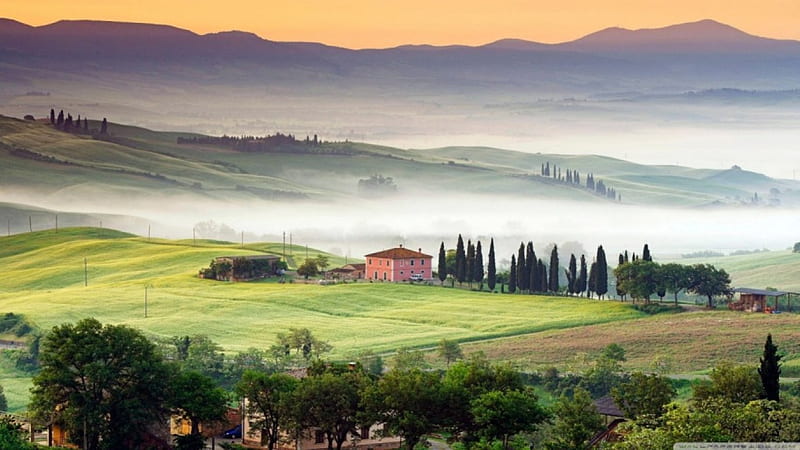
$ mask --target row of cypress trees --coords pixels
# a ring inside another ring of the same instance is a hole
[[[55,110],[51,107],[49,118],[51,125],[63,131],[77,133],[90,134],[88,118],[84,117],[82,120],[79,114],[75,120],[69,112],[65,117],[64,111],[62,110],[56,115]],[[100,130],[100,134],[107,134],[107,119],[103,117]]]

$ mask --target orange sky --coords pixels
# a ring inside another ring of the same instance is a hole
[[[757,35],[800,40],[800,1],[794,0],[531,0],[212,0],[0,0],[0,17],[8,17],[33,25],[43,25],[63,18],[109,20],[170,24],[200,33],[231,30],[251,31],[266,39],[285,41],[314,41],[353,48],[386,47],[409,43],[454,44],[481,44],[507,37],[512,37],[545,42],[558,42],[571,40],[606,27],[647,28],[711,18]]]

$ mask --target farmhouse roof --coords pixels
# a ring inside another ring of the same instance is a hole
[[[357,270],[365,270],[367,264],[363,263],[356,263],[354,264],[348,264],[342,267],[346,269]]]
[[[775,297],[782,296],[787,294],[787,292],[779,291],[767,290],[747,288],[735,288],[732,292],[743,294],[763,295],[764,296]]]
[[[415,251],[407,249],[401,246],[394,248],[373,253],[366,255],[366,257],[384,258],[393,259],[420,258],[432,258],[432,256],[425,254],[420,251]]]
[[[610,416],[615,417],[624,417],[624,415],[614,401],[611,396],[606,395],[594,401],[594,403],[597,408],[598,412],[602,415]]]

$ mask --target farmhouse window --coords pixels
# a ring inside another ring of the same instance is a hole
[[[425,261],[423,258],[421,261],[420,259],[420,265],[424,265]]]
[[[374,279],[378,279],[378,271],[375,271],[374,273],[374,277],[373,277]]]
[[[368,260],[369,264],[372,264],[372,259],[371,258]]]
[[[316,430],[315,433],[315,443],[319,444],[324,442],[324,431],[320,430]]]
[[[400,275],[403,275],[405,273],[402,271],[400,271]],[[413,274],[413,271],[412,272]]]
[[[383,279],[386,280],[387,278],[387,273],[385,272],[383,272]]]
[[[414,259],[410,260],[410,265],[412,265],[413,267],[414,263],[414,260],[412,260]]]
[[[360,434],[361,439],[369,439],[370,437],[369,428],[371,427],[367,426],[362,426],[360,430],[361,433]]]

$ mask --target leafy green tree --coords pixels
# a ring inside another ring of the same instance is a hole
[[[447,269],[447,261],[446,254],[443,241],[440,246],[438,257],[438,277],[442,285],[442,286],[447,277],[448,272]]]
[[[425,360],[424,353],[419,350],[412,350],[406,347],[402,347],[397,350],[394,360],[394,370],[401,371],[407,371],[415,369],[423,369],[429,367]]]
[[[396,435],[402,438],[407,449],[413,449],[423,440],[424,436],[438,429],[443,423],[449,407],[443,392],[441,380],[436,372],[424,372],[418,369],[413,369],[408,371],[391,370],[373,386],[366,389],[365,400],[369,417],[375,422],[384,423],[384,433],[388,435]]]
[[[796,242],[793,247],[793,253],[800,253],[800,242]]]
[[[449,367],[451,363],[459,359],[463,358],[463,353],[458,342],[445,339],[442,339],[437,346],[437,350],[440,357],[444,359],[448,367]]]
[[[318,358],[323,354],[332,351],[332,346],[326,341],[319,340],[308,328],[290,328],[287,333],[277,333],[277,349],[281,349],[288,355],[292,349],[296,355],[300,356],[307,361],[313,357]]]
[[[306,279],[317,275],[320,273],[320,269],[318,263],[316,259],[306,259],[296,270],[297,274],[302,276]]]
[[[237,353],[226,365],[226,370],[227,374],[226,378],[235,382],[241,379],[245,371],[252,370],[263,372],[271,372],[279,369],[269,361],[269,352],[257,348],[251,347],[244,351]]]
[[[4,390],[1,384],[0,386],[0,414],[1,414],[8,411],[8,408],[7,399],[4,393]]]
[[[776,402],[780,400],[780,385],[781,363],[782,356],[777,354],[777,346],[773,343],[771,333],[766,338],[763,355],[760,359],[760,366],[758,371],[762,384],[766,399]]]
[[[299,384],[299,380],[287,374],[282,373],[268,374],[248,369],[243,375],[240,381],[236,384],[235,391],[239,397],[246,399],[247,415],[251,427],[260,431],[261,439],[260,444],[271,450],[281,441],[282,435],[281,430],[289,428],[292,424],[290,407],[293,393]]]
[[[528,289],[529,275],[526,267],[525,252],[525,248],[524,243],[521,242],[518,250],[516,262],[516,281],[517,289],[522,293]]]
[[[626,362],[625,349],[617,343],[611,343],[605,347],[601,352],[600,357],[602,358],[606,358],[613,361]]]
[[[681,291],[688,288],[690,284],[690,272],[687,266],[675,263],[668,263],[660,266],[659,269],[659,277],[667,291],[673,293],[676,307],[678,303],[678,296]]]
[[[508,292],[512,294],[516,292],[517,286],[517,266],[514,254],[511,259],[511,264],[509,272],[508,288]]]
[[[518,433],[534,431],[538,425],[547,419],[548,415],[538,402],[538,398],[531,389],[523,390],[493,391],[485,393],[472,402],[471,411],[480,435],[491,441],[497,439],[501,441],[503,450],[509,449],[509,438]]]
[[[41,447],[26,441],[24,433],[20,424],[14,422],[12,418],[8,416],[0,416],[0,449],[5,450],[35,450]]]
[[[708,308],[714,308],[713,297],[720,295],[727,295],[731,293],[730,282],[730,278],[725,270],[716,268],[712,265],[708,264],[697,264],[690,267],[690,285],[688,290],[698,295],[706,296],[708,300]]]
[[[608,291],[608,269],[606,256],[602,245],[597,248],[596,261],[597,266],[596,271],[596,280],[595,291],[601,300]]]
[[[43,340],[40,356],[41,371],[33,380],[30,409],[38,423],[62,422],[75,443],[91,450],[129,448],[137,446],[145,431],[156,422],[166,419],[169,371],[153,345],[139,332],[126,326],[104,325],[94,319],[83,319],[74,325],[68,324],[54,327]]]
[[[455,275],[456,279],[460,284],[464,282],[466,278],[466,255],[462,236],[459,234],[457,243],[456,254],[456,270]]]
[[[626,263],[619,266],[614,269],[614,274],[617,280],[617,284],[626,292],[634,298],[649,300],[651,295],[656,292],[657,284],[657,275],[658,267],[656,263],[642,260],[637,260],[630,263]]]
[[[575,388],[572,398],[562,395],[555,404],[553,408],[555,419],[552,431],[553,441],[547,443],[546,448],[554,450],[582,450],[588,448],[588,440],[603,428],[603,420],[591,398],[589,392],[580,388]]]
[[[318,375],[310,376],[303,379],[292,394],[292,398],[294,422],[300,430],[315,428],[324,433],[328,442],[328,450],[340,450],[347,441],[348,434],[355,431],[363,414],[363,407],[361,399],[361,391],[366,388],[369,378],[364,373],[357,371],[338,373],[329,371]]]
[[[200,436],[200,424],[211,424],[221,422],[225,417],[227,410],[227,393],[217,385],[215,381],[210,377],[201,373],[192,371],[181,371],[172,377],[169,404],[174,413],[183,419],[191,422],[191,435]]]
[[[631,375],[630,380],[622,383],[611,389],[611,395],[617,405],[625,415],[625,417],[636,419],[646,418],[651,420],[659,418],[665,412],[664,407],[673,400],[676,394],[675,389],[669,379],[655,374],[647,375],[641,372],[636,372]]]
[[[490,291],[494,292],[495,286],[496,288],[497,276],[495,258],[495,254],[493,238],[491,238],[490,243],[490,247],[488,256],[487,275],[487,280],[488,286]]]
[[[549,281],[548,290],[555,293],[559,291],[559,261],[557,245],[554,245],[550,255],[549,276]]]
[[[745,366],[735,366],[728,362],[721,362],[709,373],[709,380],[697,383],[693,388],[693,399],[697,402],[702,402],[711,399],[721,399],[727,402],[745,404],[763,397],[763,388],[758,373],[753,367]]]

